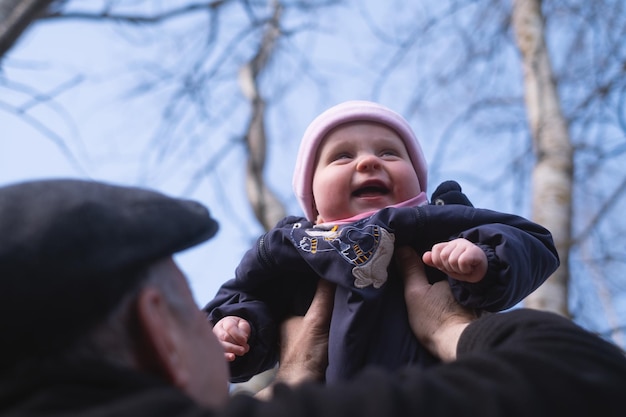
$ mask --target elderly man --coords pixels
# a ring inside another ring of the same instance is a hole
[[[169,197],[152,191],[80,180],[53,180],[22,183],[0,188],[0,332],[3,341],[0,362],[0,415],[5,416],[361,416],[452,415],[511,416],[593,415],[623,415],[622,395],[626,384],[626,359],[619,349],[558,316],[524,309],[477,318],[454,302],[446,282],[429,285],[417,257],[409,250],[398,251],[398,262],[405,278],[407,308],[414,334],[445,363],[424,371],[410,368],[393,374],[370,368],[349,382],[328,386],[312,381],[323,376],[333,289],[322,280],[307,314],[284,323],[281,361],[275,385],[262,394],[265,401],[242,395],[228,398],[227,369],[221,349],[207,321],[195,303],[185,278],[171,256],[213,236],[218,227],[205,208],[198,203]]]

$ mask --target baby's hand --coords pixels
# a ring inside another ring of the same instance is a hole
[[[423,256],[423,262],[427,265],[437,268],[451,277],[458,280],[473,283],[481,281],[487,272],[488,264],[487,256],[481,248],[468,240],[462,238],[458,238],[449,242],[435,244],[430,251],[425,252]]]
[[[223,347],[225,359],[230,362],[234,360],[236,356],[242,356],[249,351],[248,339],[251,332],[250,324],[244,319],[234,316],[226,316],[219,320],[213,327],[213,332]]]

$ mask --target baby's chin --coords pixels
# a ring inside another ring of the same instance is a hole
[[[388,206],[388,205],[385,206],[365,209],[352,212],[348,212],[343,216],[332,216],[328,218],[325,218],[319,215],[315,224],[326,224],[340,222],[350,222],[358,220],[372,214],[377,211]]]
[[[345,217],[351,217],[356,216],[373,211],[375,211],[397,204],[394,200],[387,198],[382,198],[361,198],[356,201],[355,209],[351,210],[351,215]]]

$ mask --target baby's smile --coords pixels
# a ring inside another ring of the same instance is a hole
[[[357,197],[374,197],[389,194],[390,190],[388,186],[381,181],[374,180],[365,182],[352,192],[352,196]]]

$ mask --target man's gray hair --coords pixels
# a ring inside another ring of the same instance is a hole
[[[186,320],[191,314],[189,306],[181,292],[181,287],[177,285],[170,268],[164,267],[170,258],[160,260],[137,272],[140,276],[135,277],[139,284],[134,290],[126,294],[110,314],[86,336],[78,340],[63,356],[73,361],[81,361],[86,359],[101,360],[124,367],[134,367],[138,366],[137,352],[141,349],[142,331],[137,314],[137,302],[140,292],[148,287],[155,287],[162,293],[167,304],[174,315],[180,320]]]

